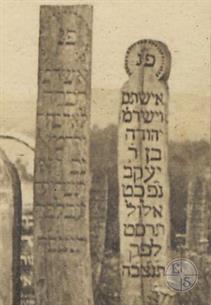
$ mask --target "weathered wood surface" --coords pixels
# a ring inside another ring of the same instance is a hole
[[[0,280],[0,305],[20,305],[20,259],[21,237],[21,194],[20,181],[16,169],[10,162],[4,152],[0,148],[0,269],[1,273]]]
[[[170,243],[169,212],[169,188],[168,165],[168,94],[167,81],[170,71],[170,54],[166,46],[161,42],[150,40],[141,40],[131,46],[127,52],[125,66],[129,79],[123,86],[121,93],[121,100],[118,145],[118,157],[119,197],[120,242],[121,272],[121,289],[122,305],[152,305],[152,290],[162,288],[163,284],[165,271],[169,258]]]
[[[93,305],[89,232],[89,193],[90,183],[89,160],[89,139],[91,80],[91,52],[92,30],[92,6],[42,6],[40,13],[39,75],[38,88],[37,127],[35,162],[34,201],[34,220],[35,224],[34,235],[35,291],[36,305]]]

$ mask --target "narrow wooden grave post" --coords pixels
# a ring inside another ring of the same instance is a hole
[[[121,92],[121,101],[118,144],[118,157],[119,197],[120,236],[121,272],[121,289],[122,305],[152,305],[151,292],[159,287],[162,289],[164,278],[165,268],[168,262],[170,246],[169,209],[168,147],[168,90],[166,82],[169,76],[170,68],[170,54],[167,48],[163,43],[152,40],[142,40],[133,44],[127,51],[125,66],[129,79],[124,85]]]
[[[91,191],[90,194],[90,237],[91,249],[92,269],[93,291],[96,292],[97,287],[99,284],[103,261],[104,259],[105,250],[106,230],[107,218],[108,196],[108,179],[106,174],[93,174]]]
[[[186,235],[186,242],[187,248],[189,252],[194,252],[199,254],[203,253],[207,253],[208,249],[208,236],[209,232],[208,228],[209,218],[208,210],[207,189],[207,183],[206,179],[201,174],[196,177],[192,178],[188,185],[188,191],[187,212]]]
[[[16,170],[10,162],[4,152],[0,148],[0,269],[1,273],[0,280],[0,305],[20,305],[20,260],[21,238],[21,194],[20,181]]]
[[[35,291],[36,305],[93,305],[91,278],[91,267],[89,233],[89,193],[90,183],[89,160],[89,139],[91,80],[91,52],[92,30],[92,6],[42,6],[40,13],[39,77],[38,85],[37,128],[35,162],[34,199],[34,219],[35,223],[34,234]]]

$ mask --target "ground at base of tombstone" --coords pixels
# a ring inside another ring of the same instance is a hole
[[[109,252],[105,255],[100,282],[95,292],[95,305],[122,305],[120,299],[120,280],[118,269],[119,263],[119,259],[118,254]],[[201,257],[197,256],[199,257],[192,258],[199,269],[200,278],[198,283],[194,289],[186,293],[179,293],[175,296],[175,300],[173,304],[165,304],[168,305],[211,305],[211,277],[210,268],[207,268],[207,263],[210,264],[211,262],[211,256],[207,257]],[[21,305],[35,305],[33,298],[27,300],[29,301],[23,299]],[[162,305],[164,304],[159,304],[156,298],[156,295],[154,295],[152,303],[149,305]]]
[[[184,293],[176,293],[173,303],[170,304],[166,303],[166,305],[211,305],[211,267],[211,256],[200,256],[190,257],[194,262],[197,266],[199,274],[201,274],[197,285],[193,289],[188,292]],[[120,284],[118,271],[119,261],[118,255],[113,255],[111,254],[106,256],[104,266],[100,283],[98,289],[98,291],[95,295],[95,305],[122,305],[120,299]],[[150,305],[163,305],[158,302],[156,295],[155,294]]]

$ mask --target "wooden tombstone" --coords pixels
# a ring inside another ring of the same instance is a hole
[[[40,13],[39,73],[38,86],[37,126],[35,161],[34,199],[34,216],[35,226],[34,233],[35,293],[36,305],[93,305],[91,270],[90,248],[89,235],[89,194],[90,182],[89,159],[89,137],[91,85],[92,6],[81,6],[42,6]]]
[[[123,86],[121,92],[121,99],[118,146],[119,206],[120,236],[120,245],[121,291],[122,305],[152,305],[151,294],[159,286],[162,290],[165,273],[165,269],[169,260],[170,240],[169,215],[169,188],[168,165],[168,91],[167,82],[170,71],[170,54],[166,46],[162,42],[151,40],[140,40],[128,48],[126,55],[125,66],[129,79]]]
[[[10,162],[4,152],[0,148],[0,269],[1,273],[0,280],[0,305],[20,305],[20,260],[21,238],[21,194],[20,181],[16,169]]]
[[[92,185],[90,195],[90,236],[91,250],[92,268],[93,290],[95,291],[100,283],[100,278],[105,251],[106,229],[107,219],[108,197],[108,180],[106,174],[94,174],[92,180]]]

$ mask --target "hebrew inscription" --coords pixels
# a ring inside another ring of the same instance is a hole
[[[42,6],[40,13],[39,77],[38,90],[36,150],[35,163],[34,198],[35,212],[35,231],[34,235],[35,243],[34,251],[35,267],[35,296],[37,305],[89,305],[93,304],[91,281],[91,269],[89,231],[89,191],[90,183],[89,160],[89,138],[91,79],[91,48],[92,26],[92,8],[88,6]]]
[[[5,305],[20,305],[20,259],[21,237],[21,196],[20,181],[15,167],[11,164],[6,155],[1,149],[0,152],[0,268],[1,272],[0,281],[0,304]]]
[[[122,304],[127,305],[150,305],[150,295],[154,284],[162,285],[166,265],[168,261],[169,243],[169,189],[168,166],[168,94],[167,81],[170,70],[170,55],[166,46],[161,42],[150,40],[141,40],[131,46],[126,53],[125,66],[129,79],[123,86],[121,93],[121,100],[118,145],[119,179],[119,198],[121,273],[121,292]]]

